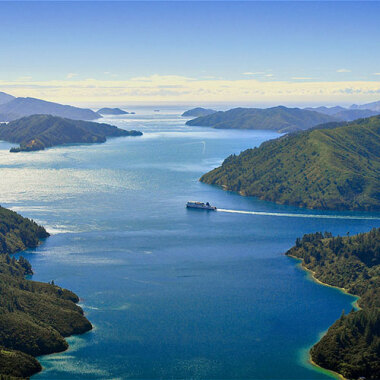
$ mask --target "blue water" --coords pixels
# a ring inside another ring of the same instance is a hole
[[[0,142],[0,203],[45,225],[52,234],[39,248],[24,254],[31,262],[35,271],[34,280],[51,281],[71,289],[80,295],[83,309],[94,326],[94,330],[81,336],[68,338],[70,349],[65,352],[39,358],[45,369],[33,379],[74,379],[78,378],[127,379],[328,379],[329,375],[316,370],[305,361],[307,350],[344,310],[350,310],[355,299],[335,289],[315,284],[295,261],[282,254],[304,233],[327,230],[335,234],[358,233],[379,225],[379,219],[351,219],[369,216],[380,218],[380,214],[319,212],[278,205],[242,196],[197,182],[201,175],[221,163],[228,155],[259,144],[278,135],[267,131],[229,131],[186,127],[177,110],[166,109],[157,114],[147,108],[133,115],[105,120],[124,128],[135,128],[145,132],[142,138],[117,138],[100,145],[66,146],[33,153],[9,154],[10,144]],[[292,216],[262,215],[186,210],[184,206],[187,200],[209,201],[218,207],[229,210],[259,211],[265,213],[285,213]],[[317,215],[336,215],[341,218],[321,218]],[[310,217],[298,218],[299,213]]]

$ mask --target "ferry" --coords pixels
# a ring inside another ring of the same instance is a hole
[[[218,209],[214,206],[211,206],[209,202],[203,203],[204,202],[192,201],[188,201],[186,205],[187,208],[192,208],[208,210],[215,211]]]

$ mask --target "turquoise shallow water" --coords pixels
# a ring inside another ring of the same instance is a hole
[[[8,153],[10,144],[0,142],[0,203],[46,225],[52,235],[39,248],[24,254],[33,264],[35,280],[51,281],[80,294],[82,306],[95,328],[85,335],[69,338],[70,350],[40,358],[44,370],[33,379],[64,379],[87,378],[116,379],[326,379],[330,376],[315,370],[305,362],[305,352],[340,314],[342,309],[349,310],[355,298],[315,283],[297,266],[297,262],[282,255],[304,233],[327,230],[335,234],[358,233],[379,225],[379,219],[353,219],[368,216],[380,218],[379,214],[319,212],[278,205],[242,196],[197,182],[200,175],[219,164],[228,155],[259,144],[279,135],[264,131],[227,131],[185,127],[178,110],[167,109],[156,115],[152,109],[139,109],[136,115],[107,120],[124,128],[140,129],[146,134],[141,138],[117,138],[100,145],[59,147],[42,152],[13,154]],[[185,210],[186,200],[203,200],[227,210],[256,211],[264,214],[249,214]]]

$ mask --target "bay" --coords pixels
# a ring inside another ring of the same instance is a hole
[[[39,358],[45,370],[33,379],[65,379],[88,378],[116,379],[328,379],[333,375],[315,369],[307,363],[307,351],[344,310],[349,311],[355,298],[334,289],[317,284],[300,268],[296,261],[283,255],[303,233],[330,231],[335,234],[364,232],[379,225],[380,214],[310,211],[244,197],[198,182],[199,176],[218,165],[230,154],[255,146],[279,135],[268,131],[230,131],[185,126],[180,108],[164,108],[157,114],[152,107],[136,108],[136,115],[112,117],[104,120],[122,128],[142,130],[145,136],[110,139],[104,144],[63,146],[39,152],[12,154],[8,151],[11,144],[0,142],[0,201],[3,206],[11,208],[45,225],[52,234],[40,247],[21,254],[30,260],[35,272],[33,280],[52,281],[76,292],[81,298],[81,305],[95,329],[87,334],[68,338],[70,350]],[[204,212],[184,208],[187,200],[207,201],[221,209],[259,212],[262,214],[244,214],[232,212]]]

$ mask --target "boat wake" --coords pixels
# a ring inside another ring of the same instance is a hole
[[[287,217],[308,218],[332,219],[343,219],[348,220],[346,219],[359,220],[380,220],[380,216],[364,216],[342,215],[334,215],[312,214],[307,214],[285,213],[265,212],[253,211],[231,210],[227,209],[223,209],[217,208],[217,211],[229,213],[246,214],[254,215],[269,216]]]

